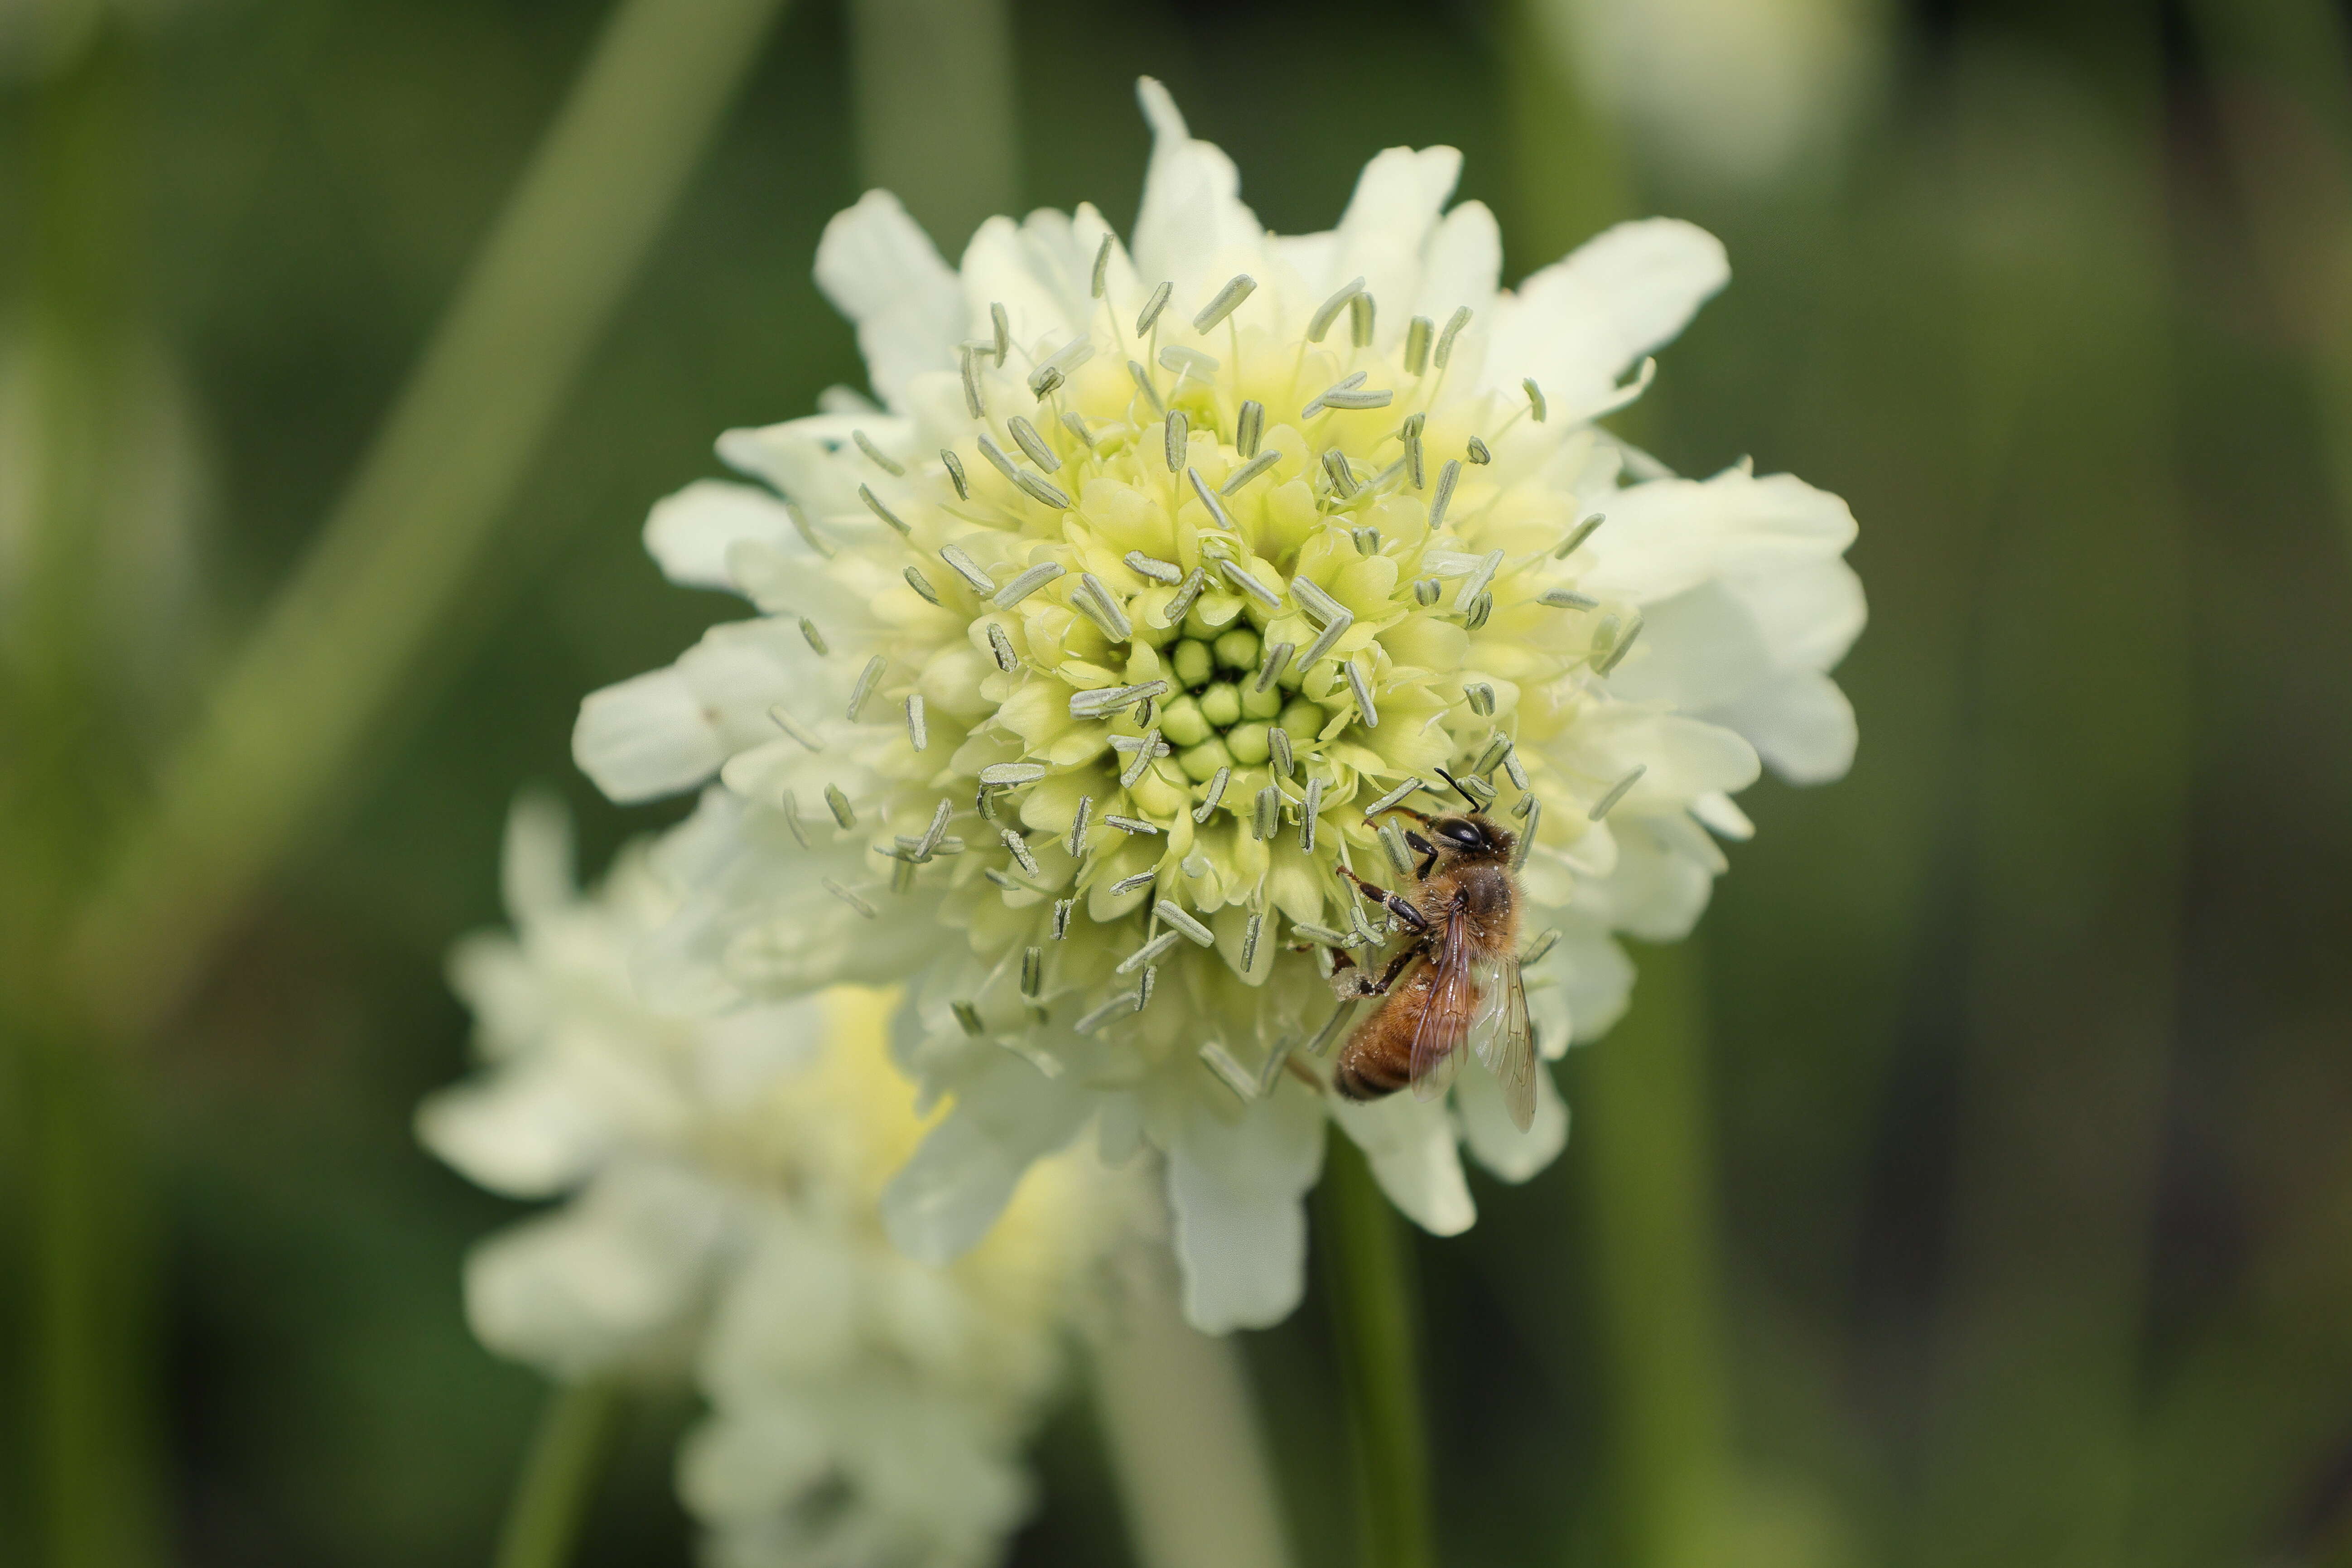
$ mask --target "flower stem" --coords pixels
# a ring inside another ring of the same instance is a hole
[[[1136,1559],[1142,1568],[1287,1568],[1289,1557],[1248,1379],[1234,1340],[1203,1335],[1182,1320],[1169,1279],[1134,1279],[1117,1322],[1096,1346],[1093,1382],[1097,1415],[1126,1509]]]
[[[609,1383],[593,1382],[554,1386],[519,1477],[495,1560],[495,1568],[560,1568],[571,1559],[596,1481],[604,1470],[624,1404],[618,1387]]]
[[[1366,1568],[1429,1568],[1435,1563],[1429,1498],[1425,1431],[1418,1378],[1417,1311],[1409,1253],[1395,1215],[1355,1143],[1335,1131],[1318,1194],[1326,1285],[1341,1364],[1359,1482],[1360,1561]]]
[[[183,994],[211,946],[278,857],[346,796],[351,765],[380,735],[396,702],[414,706],[418,664],[480,564],[495,526],[758,53],[757,46],[782,0],[622,0],[331,518],[163,771],[156,807],[119,838],[107,875],[74,931],[76,973],[90,1007],[119,1035],[147,1031]]]

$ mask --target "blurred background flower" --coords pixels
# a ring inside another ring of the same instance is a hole
[[[467,1249],[520,1213],[418,1152],[412,1109],[467,1069],[471,1019],[441,978],[449,942],[500,918],[495,869],[508,801],[530,779],[564,795],[592,866],[667,817],[617,813],[568,763],[571,702],[671,658],[724,610],[646,573],[639,535],[648,504],[718,467],[709,440],[861,379],[856,343],[807,275],[824,223],[873,183],[896,185],[952,252],[978,214],[1097,200],[1125,227],[1148,147],[1129,84],[1150,72],[1249,171],[1253,210],[1284,233],[1328,227],[1370,144],[1456,145],[1513,258],[1550,258],[1615,221],[1668,212],[1722,237],[1737,274],[1613,428],[1681,473],[1794,471],[1852,502],[1873,627],[1839,670],[1866,742],[1832,791],[1763,783],[1697,945],[1644,951],[1637,1005],[1560,1079],[1576,1121],[1562,1159],[1523,1187],[1468,1177],[1480,1224],[1462,1238],[1416,1244],[1437,1521],[1449,1562],[2328,1564],[2352,1540],[2351,1030],[2352,515],[2341,261],[2352,136],[2342,17],[2318,0],[1892,6],[1840,147],[1734,184],[1681,165],[1595,99],[1521,5],[1011,5],[933,64],[924,8],[592,0],[247,0],[100,25],[0,100],[0,277],[15,345],[45,321],[58,366],[156,363],[180,410],[42,374],[39,417],[9,414],[12,596],[0,629],[0,1543],[43,1565],[479,1562],[497,1535],[544,1391],[467,1332],[457,1280]],[[1298,1314],[1244,1342],[1299,1563],[1345,1562],[1359,1530],[1323,1273]],[[578,1553],[584,1563],[685,1563],[696,1535],[673,1467],[701,1403],[677,1384],[630,1394]],[[1022,1564],[1119,1561],[1123,1526],[1095,1401],[1057,1405],[1030,1449],[1039,1503],[1009,1546]],[[163,702],[132,706],[112,626],[158,627],[137,596],[141,508],[95,504],[110,485],[187,509],[197,635],[170,641]],[[942,192],[921,196],[859,129],[878,84],[1005,124],[931,126]]]

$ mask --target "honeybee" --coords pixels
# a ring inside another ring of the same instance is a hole
[[[1405,937],[1377,979],[1349,961],[1332,978],[1340,995],[1381,997],[1373,1013],[1356,1026],[1336,1060],[1334,1084],[1342,1097],[1360,1101],[1381,1098],[1410,1084],[1418,1099],[1434,1101],[1450,1088],[1465,1043],[1499,1080],[1511,1118],[1523,1132],[1531,1126],[1536,1100],[1533,1040],[1518,959],[1518,892],[1510,867],[1517,837],[1482,815],[1473,799],[1470,813],[1434,816],[1397,807],[1427,829],[1404,835],[1420,857],[1411,899],[1374,885],[1342,868],[1362,895],[1380,903],[1405,927]]]

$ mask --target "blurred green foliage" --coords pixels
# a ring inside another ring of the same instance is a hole
[[[1773,183],[1729,184],[1602,129],[1532,7],[1021,3],[1009,15],[1020,201],[1131,214],[1146,147],[1131,80],[1160,75],[1276,229],[1328,225],[1369,153],[1395,142],[1457,144],[1524,272],[1610,216],[1672,210],[1724,236],[1737,280],[1668,355],[1637,437],[1678,469],[1789,468],[1851,500],[1874,624],[1843,672],[1864,736],[1853,777],[1819,792],[1762,785],[1698,946],[1643,958],[1644,992],[1619,1037],[1562,1068],[1579,1125],[1568,1159],[1521,1191],[1481,1184],[1475,1231],[1416,1247],[1440,1524],[1447,1562],[1755,1565],[2333,1563],[2352,1535],[2352,495],[2345,467],[2346,54],[2334,12],[2292,0],[2179,6],[1942,0],[1886,19],[1893,49],[1848,134]],[[508,1213],[415,1150],[410,1108],[465,1066],[465,1019],[439,979],[451,937],[495,919],[496,839],[519,784],[553,784],[581,816],[588,860],[665,815],[610,809],[569,768],[568,730],[582,692],[667,659],[729,602],[663,586],[636,542],[648,502],[714,466],[716,431],[793,416],[859,367],[808,275],[818,230],[898,152],[857,141],[850,21],[833,3],[793,5],[450,624],[325,836],[306,841],[164,1033],[100,1076],[117,1225],[143,1359],[122,1367],[164,1458],[163,1538],[189,1563],[383,1565],[485,1560],[540,1393],[471,1343],[457,1298],[463,1250]],[[0,467],[25,460],[27,349],[62,289],[73,330],[121,346],[86,506],[134,545],[94,563],[96,699],[68,716],[15,689],[0,763],[107,735],[89,791],[132,795],[331,505],[577,68],[605,7],[590,0],[193,0],[121,14],[0,100]],[[40,1075],[24,1058],[5,1081],[0,1187],[0,1560],[60,1562],[26,1426],[38,1401]],[[1346,1562],[1353,1513],[1326,1317],[1314,1300],[1250,1346],[1305,1568]],[[582,1554],[592,1564],[688,1560],[667,1469],[682,1405],[637,1408]],[[1107,1478],[1077,1405],[1040,1443],[1047,1500],[1016,1562],[1123,1562]],[[10,794],[15,884],[62,850],[76,806]],[[79,202],[105,240],[59,275],[42,238]],[[53,157],[78,104],[102,133]]]

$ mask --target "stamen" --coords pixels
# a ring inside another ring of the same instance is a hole
[[[1473,314],[1469,307],[1458,307],[1437,339],[1433,357],[1435,367],[1442,371],[1447,366],[1454,345],[1459,334],[1470,321]]]
[[[1458,460],[1450,458],[1442,466],[1429,510],[1429,530],[1433,534],[1441,528],[1454,495],[1461,472],[1461,465]]]
[[[1434,327],[1433,322],[1426,317],[1415,316],[1410,320],[1405,346],[1405,361],[1408,373],[1417,377],[1423,375],[1428,368],[1428,360]]]
[[[1368,729],[1377,729],[1380,721],[1368,681],[1360,666],[1351,658],[1344,668],[1347,682],[1356,700],[1361,723]]]
[[[1003,844],[1026,873],[1033,877],[1040,875],[1040,867],[1023,835],[1008,827],[1001,830],[1001,837]]]
[[[1607,658],[1595,670],[1598,675],[1604,678],[1611,674],[1624,658],[1639,637],[1645,624],[1644,617],[1637,615],[1633,623],[1616,641]]]
[[[1490,774],[1493,769],[1512,749],[1512,743],[1507,736],[1497,733],[1490,741],[1469,770],[1474,773],[1482,775]]]
[[[1350,613],[1310,578],[1301,575],[1294,578],[1291,584],[1292,595],[1303,610],[1322,624]]]
[[[1483,716],[1491,716],[1495,710],[1496,696],[1493,687],[1486,683],[1474,683],[1464,688],[1465,695],[1474,713]]]
[[[1313,852],[1325,781],[1319,776],[1308,780],[1300,822],[1300,847],[1302,851]]]
[[[1119,776],[1122,787],[1131,788],[1149,768],[1156,757],[1169,753],[1156,729],[1152,730],[1143,739],[1146,743],[1139,747],[1127,767],[1123,769]]]
[[[904,477],[906,472],[903,466],[881,451],[862,429],[853,430],[853,438],[856,446],[875,463],[894,477]]]
[[[1498,792],[1484,779],[1474,775],[1465,775],[1458,781],[1461,790],[1476,803],[1479,809],[1483,810],[1491,805],[1497,797]]]
[[[1201,1045],[1197,1056],[1232,1092],[1246,1105],[1257,1098],[1255,1078],[1236,1060],[1222,1043],[1213,1041]]]
[[[979,1037],[986,1034],[986,1028],[976,1008],[970,1002],[959,1001],[950,1004],[950,1011],[968,1037]]]
[[[1235,428],[1235,444],[1237,451],[1244,458],[1252,458],[1257,456],[1264,431],[1265,406],[1255,399],[1243,402],[1237,415]]]
[[[1146,820],[1119,814],[1106,814],[1104,820],[1105,824],[1134,836],[1155,836],[1161,831],[1157,826]],[[1141,759],[1148,763],[1149,756]]]
[[[1171,900],[1164,900],[1155,906],[1155,916],[1177,930],[1197,945],[1205,948],[1213,945],[1214,936],[1209,928],[1191,913]]]
[[[1220,495],[1231,496],[1252,480],[1271,468],[1280,460],[1281,452],[1270,448],[1258,451],[1248,462],[1230,474],[1220,489]]]
[[[1053,940],[1058,941],[1066,939],[1068,923],[1076,900],[1055,900],[1053,910],[1051,935]]]
[[[976,439],[982,453],[1010,480],[1017,480],[1020,471],[1017,464],[986,434],[982,434]]]
[[[1565,589],[1554,589],[1538,595],[1538,602],[1548,606],[1584,611],[1597,608],[1600,603],[1598,599]]]
[[[1006,309],[1001,302],[992,302],[990,309],[992,333],[994,365],[1001,370],[1005,363],[1010,345],[1009,318]]]
[[[961,353],[961,367],[962,385],[969,416],[974,419],[985,418],[986,411],[982,391],[976,353],[968,344]]]
[[[1134,1011],[1139,1014],[1149,1005],[1154,990],[1158,970],[1156,966],[1145,968],[1140,977],[1140,982],[1135,995]]]
[[[869,487],[861,484],[858,493],[861,499],[878,519],[902,535],[911,535],[910,526],[896,515],[876,496]]]
[[[1513,806],[1513,815],[1523,820],[1537,805],[1536,798],[1530,795],[1524,795]]]
[[[1165,405],[1151,379],[1149,370],[1138,361],[1129,360],[1129,370],[1139,389],[1148,399],[1156,412],[1165,413]]]
[[[1312,1055],[1319,1058],[1341,1035],[1344,1026],[1355,1010],[1356,1003],[1352,1000],[1340,1003],[1333,1014],[1305,1048]]]
[[[1231,517],[1224,510],[1215,495],[1200,475],[1197,468],[1188,465],[1184,470],[1193,490],[1217,527],[1228,532],[1235,531],[1235,526]]]
[[[1441,595],[1441,584],[1436,578],[1420,578],[1412,583],[1412,592],[1417,604],[1423,607],[1433,605]]]
[[[1108,268],[1112,255],[1113,236],[1106,233],[1101,240],[1093,265],[1089,297],[1098,300],[1103,298],[1106,289]]]
[[[1267,735],[1272,762],[1277,776],[1287,779],[1293,773],[1295,767],[1295,756],[1290,738],[1286,729],[1278,724],[1271,726]]]
[[[1189,437],[1189,420],[1182,409],[1170,410],[1166,416],[1163,432],[1165,459],[1168,471],[1172,474],[1182,471]]]
[[[1336,389],[1323,394],[1318,401],[1323,407],[1343,410],[1363,410],[1388,406],[1394,398],[1393,389]]]
[[[912,749],[919,752],[927,749],[928,736],[925,700],[920,693],[910,693],[906,700],[906,716]]]
[[[1424,447],[1422,434],[1423,415],[1416,414],[1408,418],[1403,431],[1404,458],[1412,488],[1418,489],[1425,488],[1426,473]]]
[[[1048,770],[1045,764],[1031,763],[1001,763],[988,765],[981,769],[978,777],[982,784],[1003,786],[1014,786],[1034,783],[1046,776]]]
[[[986,624],[987,634],[997,666],[1003,672],[1011,673],[1018,668],[1017,655],[1008,636],[1000,624],[991,621]]]
[[[1378,836],[1382,847],[1395,871],[1400,875],[1408,874],[1415,864],[1401,830],[1391,819],[1381,824],[1378,829]]]
[[[1114,997],[1093,1009],[1079,1018],[1073,1026],[1074,1032],[1082,1035],[1090,1034],[1104,1022],[1121,1012],[1129,1009],[1139,997],[1139,992],[1129,991]]]
[[[1246,973],[1254,965],[1254,959],[1263,928],[1264,917],[1262,912],[1251,912],[1246,921],[1243,946],[1241,970]]]
[[[1169,345],[1160,349],[1158,357],[1159,365],[1176,374],[1181,379],[1189,375],[1205,381],[1213,377],[1221,365],[1218,360],[1197,350],[1178,345]]]
[[[1368,819],[1399,805],[1417,789],[1424,787],[1423,782],[1415,777],[1408,777],[1403,783],[1381,796],[1366,807],[1364,815]]]
[[[1282,602],[1280,595],[1257,579],[1246,570],[1232,560],[1220,560],[1219,565],[1222,572],[1237,586],[1270,609],[1279,609]]]
[[[769,709],[769,716],[778,726],[812,753],[823,751],[823,742],[819,737],[778,704]]]
[[[929,582],[926,576],[915,566],[909,565],[902,569],[904,578],[918,595],[934,605],[940,605],[942,602],[936,590]]]
[[[1071,602],[1098,626],[1112,642],[1129,641],[1133,631],[1132,625],[1120,604],[1103,583],[1091,573],[1081,573],[1080,577],[1081,592],[1071,595]]]
[[[1375,301],[1370,294],[1359,292],[1349,300],[1349,309],[1353,346],[1360,349],[1370,347],[1373,342],[1376,313]]]
[[[1047,473],[1057,472],[1062,460],[1042,438],[1029,421],[1018,415],[1008,419],[1007,427],[1013,439],[1038,468]]]
[[[941,547],[940,553],[942,560],[978,594],[984,595],[992,595],[995,589],[994,582],[972,559],[966,552],[954,545]]]
[[[1490,464],[1493,460],[1491,450],[1484,440],[1475,436],[1468,439],[1465,449],[1469,459],[1473,464],[1483,465]]]
[[[1009,609],[1016,605],[1039,588],[1065,574],[1065,568],[1057,563],[1044,562],[1024,570],[996,593],[992,601],[998,608]]]
[[[1156,869],[1150,869],[1131,875],[1110,885],[1108,891],[1115,896],[1122,896],[1144,887],[1155,880],[1158,874]]]
[[[1162,695],[1169,689],[1166,680],[1155,680],[1150,682],[1075,692],[1069,700],[1069,711],[1072,718],[1081,720],[1102,718],[1141,699]]]
[[[857,819],[855,810],[845,795],[837,785],[830,783],[825,786],[824,798],[828,807],[842,830],[854,829]]]
[[[804,638],[813,650],[821,657],[828,656],[829,648],[819,629],[810,618],[803,616],[799,619],[799,626]]]
[[[1369,557],[1376,555],[1380,552],[1383,541],[1378,528],[1366,525],[1350,529],[1350,536],[1360,556]]]
[[[1360,488],[1347,457],[1337,448],[1328,448],[1323,454],[1322,464],[1335,491],[1342,499],[1351,499]]]
[[[1123,563],[1139,574],[1167,584],[1175,584],[1182,580],[1184,574],[1180,566],[1146,555],[1139,551],[1130,551],[1123,558]]]
[[[796,800],[792,791],[787,789],[781,792],[779,809],[796,842],[804,851],[812,847],[805,829],[799,817]]]
[[[951,808],[948,800],[942,799],[937,804],[933,816],[921,839],[919,848],[919,857],[926,859],[938,850],[944,836],[946,826],[951,816]]]
[[[1194,331],[1205,333],[1225,319],[1254,291],[1257,285],[1254,278],[1246,274],[1239,274],[1227,282],[1193,319]]]
[[[1530,854],[1538,834],[1541,813],[1541,803],[1531,795],[1525,797],[1529,804],[1510,863],[1514,872],[1523,868]]]
[[[1318,662],[1353,626],[1354,615],[1343,607],[1341,613],[1329,621],[1301,658],[1299,666],[1302,674]]]
[[[1525,792],[1529,788],[1529,781],[1515,746],[1503,757],[1503,765],[1507,773],[1518,790]]]
[[[1136,335],[1142,336],[1149,332],[1172,296],[1173,281],[1161,281],[1151,293],[1138,318],[1136,324]]]
[[[1196,600],[1205,583],[1205,570],[1197,564],[1188,574],[1165,611],[1166,624],[1172,627],[1182,620]]]
[[[1014,483],[1032,497],[1049,508],[1058,510],[1068,510],[1072,503],[1066,494],[1042,478],[1026,470],[1020,470],[1013,476]]]
[[[958,456],[950,449],[941,448],[940,455],[960,499],[967,501],[971,498],[969,482],[963,467]]]
[[[859,895],[830,878],[821,878],[821,884],[825,889],[864,917],[870,920],[878,919],[878,911]]]
[[[860,710],[884,670],[886,660],[883,656],[876,655],[871,658],[856,681],[847,707],[847,718],[854,722],[858,719]]]
[[[1020,990],[1024,996],[1035,998],[1042,990],[1044,950],[1036,945],[1024,948]]]
[[[1351,390],[1360,386],[1368,379],[1368,373],[1360,371],[1350,374],[1324,394],[1310,401],[1302,411],[1302,418],[1311,418],[1324,405],[1330,393]]]
[[[1294,645],[1286,642],[1276,644],[1266,649],[1254,686],[1255,691],[1262,693],[1267,690],[1280,677],[1294,651]]]
[[[1646,763],[1637,764],[1623,777],[1615,784],[1589,809],[1588,819],[1599,823],[1618,805],[1647,771]]]
[[[1350,300],[1363,290],[1367,279],[1360,276],[1343,287],[1318,308],[1311,319],[1307,332],[1307,342],[1320,343],[1339,313],[1348,308]]]
[[[1465,611],[1478,595],[1484,592],[1497,572],[1506,553],[1498,547],[1484,556],[1477,566],[1465,580],[1454,599],[1454,608],[1457,613]]]
[[[1087,831],[1089,825],[1093,803],[1090,795],[1082,795],[1075,813],[1068,837],[1068,850],[1074,859],[1081,857]]]
[[[1538,385],[1532,378],[1523,380],[1523,388],[1528,397],[1533,422],[1539,424],[1545,422],[1548,416],[1548,405]]]
[[[1475,631],[1483,627],[1490,616],[1494,606],[1494,600],[1491,593],[1481,593],[1473,602],[1464,616],[1464,623],[1466,629]]]
[[[1254,837],[1260,841],[1270,839],[1279,826],[1281,796],[1279,789],[1270,784],[1259,791],[1255,798],[1252,829]]]
[[[1333,948],[1350,948],[1360,944],[1360,939],[1352,933],[1339,931],[1316,923],[1294,921],[1292,928],[1295,933],[1310,941]]]
[[[1210,780],[1204,799],[1193,809],[1192,817],[1196,824],[1202,824],[1217,807],[1232,776],[1231,766],[1220,766]]]
[[[1581,520],[1554,552],[1554,559],[1565,559],[1590,538],[1606,520],[1606,514],[1596,512]]]
[[[1063,413],[1061,423],[1090,451],[1096,447],[1096,441],[1089,430],[1084,418],[1075,411]]]

